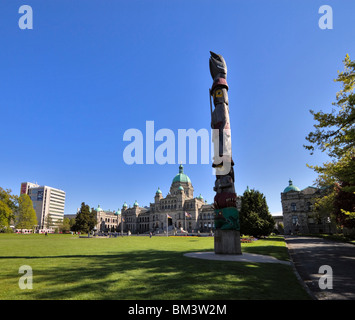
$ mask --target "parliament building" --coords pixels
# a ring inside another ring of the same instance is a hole
[[[98,214],[98,230],[108,230],[113,226],[117,226],[116,230],[119,231],[130,232],[134,234],[152,232],[156,233],[173,232],[187,231],[188,232],[211,232],[214,228],[214,211],[213,204],[208,204],[201,195],[194,197],[194,189],[190,179],[184,172],[184,167],[180,165],[178,174],[173,178],[170,189],[168,194],[164,197],[162,192],[159,187],[155,194],[153,202],[148,206],[141,207],[136,200],[132,207],[124,203],[121,210],[115,212],[107,212],[107,215],[99,206],[96,210]],[[238,205],[240,210],[240,197],[238,197]]]
[[[335,226],[331,221],[330,217],[321,216],[321,217],[316,215],[313,210],[313,206],[317,198],[324,196],[325,189],[308,186],[302,190],[293,184],[291,178],[288,185],[281,194],[281,199],[283,216],[284,232],[286,234],[295,234],[300,233],[304,234],[315,233],[335,233]]]

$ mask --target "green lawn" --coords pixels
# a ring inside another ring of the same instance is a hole
[[[87,300],[110,299],[189,300],[202,299],[207,300],[230,299],[310,299],[298,282],[290,266],[281,264],[231,262],[213,261],[184,257],[182,253],[198,251],[214,251],[213,237],[151,237],[136,236],[101,239],[86,239],[71,235],[40,235],[0,234],[0,299],[64,299]],[[242,245],[243,252],[269,254],[281,260],[288,260],[288,254],[282,237],[276,237]],[[21,265],[30,265],[33,271],[33,289],[21,290],[18,283],[21,276],[18,272]]]

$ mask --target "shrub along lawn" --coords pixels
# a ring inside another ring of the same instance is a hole
[[[190,300],[201,299],[208,300],[231,299],[310,299],[297,280],[290,265],[278,264],[213,261],[184,257],[182,253],[198,251],[213,251],[214,245],[212,237],[188,237],[136,236],[100,239],[92,238],[81,238],[71,235],[42,235],[0,234],[0,299],[55,299],[96,300],[100,299],[173,300]],[[289,260],[283,237],[275,237],[242,244],[242,252],[269,254],[281,260]],[[21,265],[29,265],[33,271],[33,289],[21,290],[18,285],[19,279],[23,274],[18,274]]]

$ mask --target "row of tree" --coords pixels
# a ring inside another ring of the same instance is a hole
[[[355,229],[355,96],[354,92],[355,82],[355,61],[352,62],[348,54],[344,60],[344,71],[338,73],[338,77],[334,81],[340,83],[342,88],[336,95],[336,102],[333,103],[333,108],[331,112],[327,113],[321,111],[317,112],[310,110],[316,123],[314,131],[309,133],[306,139],[310,144],[303,146],[313,154],[316,148],[328,155],[331,160],[320,166],[308,166],[314,170],[318,175],[316,182],[317,186],[321,188],[326,188],[327,191],[325,196],[317,200],[314,207],[317,215],[331,217],[338,227],[346,227],[351,229]]]
[[[13,226],[17,229],[34,229],[38,224],[36,213],[33,207],[32,199],[26,194],[22,194],[19,196],[13,195],[11,189],[4,189],[0,187],[0,232],[13,232],[11,226]],[[63,220],[53,221],[50,216],[47,216],[45,223],[46,228],[54,227],[56,231],[66,233],[64,232],[74,231],[87,232],[92,230],[96,224],[96,217],[94,211],[89,209],[91,208],[83,202],[81,208],[75,219],[64,218]]]

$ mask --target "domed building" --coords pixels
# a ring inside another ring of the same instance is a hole
[[[331,233],[335,231],[334,226],[330,221],[330,217],[317,218],[313,211],[313,205],[316,199],[323,196],[324,189],[320,189],[315,187],[309,186],[302,190],[293,184],[292,180],[289,178],[289,184],[281,194],[281,200],[283,217],[284,231],[285,234],[294,234],[301,233],[305,234],[312,233]]]
[[[134,233],[158,232],[163,234],[168,228],[169,232],[185,230],[191,232],[208,232],[214,228],[214,209],[212,204],[208,204],[200,193],[199,197],[194,197],[194,189],[190,179],[184,172],[184,167],[180,163],[179,171],[172,180],[169,192],[164,197],[162,191],[159,186],[155,193],[154,198],[154,202],[150,203],[149,207],[140,207],[136,201],[132,208],[128,208],[127,205],[122,207],[122,215],[124,220],[123,225],[124,232],[130,231]]]
[[[110,231],[118,231],[121,221],[121,215],[117,213],[120,211],[103,210],[99,204],[96,209],[91,209],[95,211],[96,211],[96,217],[97,221],[96,230],[99,231],[105,232]]]
[[[292,180],[290,178],[289,182],[289,185],[284,189],[283,193],[286,193],[290,191],[302,191],[296,186],[294,186]]]
[[[244,192],[244,193],[247,192],[245,193],[250,193],[252,191],[248,188],[250,187],[248,185],[246,189]]]
[[[181,189],[187,197],[193,197],[193,192],[194,190],[189,177],[185,174],[184,173],[182,164],[180,164],[179,167],[179,173],[173,178],[170,190],[171,195],[172,194],[178,194]]]

